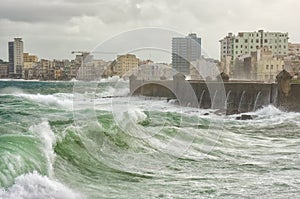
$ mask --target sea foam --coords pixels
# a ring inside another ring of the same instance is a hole
[[[47,176],[42,176],[35,171],[33,173],[25,174],[20,176],[15,179],[15,184],[10,187],[6,190],[0,188],[0,198],[7,199],[20,199],[41,198],[49,198],[64,199],[83,198],[79,193],[76,193],[61,183],[57,181],[49,179]]]

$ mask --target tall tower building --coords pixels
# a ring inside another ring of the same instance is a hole
[[[20,78],[22,77],[23,63],[24,63],[23,58],[23,43],[22,38],[14,38],[14,41],[8,42],[9,66],[9,77],[14,78]]]
[[[186,75],[190,74],[190,68],[191,62],[200,59],[201,55],[201,38],[198,38],[196,34],[192,33],[185,37],[178,37],[172,38],[172,68],[179,72]]]

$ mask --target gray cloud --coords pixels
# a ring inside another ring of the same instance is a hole
[[[91,49],[101,42],[121,32],[141,27],[146,27],[153,26],[173,29],[184,34],[191,32],[195,32],[203,38],[203,46],[207,53],[213,57],[218,58],[219,48],[218,40],[224,36],[229,32],[248,31],[253,31],[262,28],[271,31],[278,31],[289,32],[291,41],[300,41],[300,29],[297,25],[299,17],[298,11],[300,7],[300,2],[296,0],[287,0],[283,1],[275,0],[243,0],[239,1],[233,0],[179,0],[175,1],[163,0],[153,0],[149,1],[143,0],[55,0],[51,1],[45,0],[2,0],[0,8],[0,58],[7,59],[7,42],[17,36],[23,37],[25,42],[25,50],[46,58],[64,57],[69,58],[71,57],[70,51],[77,49]]]

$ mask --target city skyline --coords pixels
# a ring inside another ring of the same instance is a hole
[[[47,59],[69,59],[73,57],[70,51],[77,50],[91,50],[98,44],[122,32],[138,28],[149,27],[156,27],[172,29],[185,35],[193,31],[203,39],[203,48],[210,57],[219,59],[219,40],[229,32],[250,31],[262,29],[270,31],[289,32],[290,41],[295,43],[300,41],[299,28],[295,25],[298,19],[296,12],[300,5],[299,1],[291,0],[283,2],[275,1],[263,1],[259,0],[255,1],[246,0],[241,2],[231,1],[180,1],[174,6],[165,1],[157,1],[153,2],[139,1],[80,1],[73,0],[48,2],[43,0],[36,3],[36,1],[23,1],[21,2],[4,0],[0,8],[0,24],[2,28],[0,32],[0,59],[7,60],[8,58],[7,42],[16,37],[22,37],[25,42],[24,48],[26,52],[32,53]],[[125,7],[128,12],[124,13]],[[170,14],[179,13],[175,16]]]

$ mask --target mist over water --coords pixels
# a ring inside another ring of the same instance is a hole
[[[226,198],[297,198],[300,194],[300,137],[299,133],[300,113],[284,112],[272,106],[268,106],[251,113],[256,116],[253,120],[242,121],[234,119],[239,115],[224,116],[215,114],[213,110],[200,110],[188,107],[181,107],[170,101],[140,97],[129,97],[129,86],[127,81],[112,80],[95,83],[97,89],[91,89],[87,83],[75,82],[44,82],[0,81],[0,198],[167,198],[207,198],[211,197]]]

